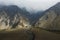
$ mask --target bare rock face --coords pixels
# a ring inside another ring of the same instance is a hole
[[[0,8],[0,29],[2,30],[9,29],[7,30],[11,29],[15,28],[13,29],[18,28],[18,29],[23,28],[28,29],[30,26],[29,21],[26,16],[27,13],[28,15],[28,12],[23,10],[18,7],[14,5],[10,5],[12,6],[5,6]]]
[[[44,29],[55,30],[60,30],[60,3],[57,3],[57,4],[50,8],[44,12],[45,14],[39,19],[35,25],[35,27],[39,27]]]

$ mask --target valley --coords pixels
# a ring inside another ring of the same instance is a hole
[[[0,40],[59,40],[60,38],[60,34],[47,31],[42,29],[37,28],[33,28],[29,30],[24,29],[26,30],[22,29],[13,31],[8,32],[10,31],[1,31],[0,34]]]

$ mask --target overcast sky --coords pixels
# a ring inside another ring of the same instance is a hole
[[[19,6],[20,7],[24,7],[35,10],[45,10],[54,5],[58,2],[60,2],[60,0],[0,0],[0,4],[4,4],[9,5],[14,4]]]

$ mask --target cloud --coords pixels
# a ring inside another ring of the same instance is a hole
[[[20,7],[25,7],[29,9],[32,8],[30,9],[39,10],[43,10],[41,9],[45,10],[54,5],[58,2],[60,2],[60,0],[0,0],[0,4],[10,5],[15,4],[13,5],[18,5]]]

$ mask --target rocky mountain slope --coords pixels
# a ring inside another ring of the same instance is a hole
[[[10,6],[0,6],[0,40],[59,40],[60,39],[60,31],[59,32],[57,31],[57,32],[50,32],[42,29],[48,29],[48,30],[60,30],[60,3],[57,3],[57,4],[50,8],[43,13],[40,14],[40,12],[37,12],[38,14],[31,14],[29,12],[26,11],[26,9],[20,9],[20,8],[14,5],[10,5]],[[34,27],[30,26],[33,25]],[[31,29],[29,29],[30,27]],[[5,31],[7,29],[7,31]],[[9,29],[11,29],[10,31]],[[28,31],[27,29],[29,29]],[[43,28],[41,29],[41,28]],[[14,29],[16,29],[14,30]],[[39,20],[38,19],[39,19]],[[38,20],[38,21],[37,20]],[[37,21],[37,22],[36,22]],[[36,24],[35,24],[36,23]],[[34,25],[35,25],[35,26]],[[32,28],[31,27],[32,27]],[[37,28],[36,27],[37,27]],[[13,29],[13,30],[12,30]]]
[[[9,6],[5,5],[0,5],[0,29],[7,29],[16,28],[16,26],[21,26],[19,27],[23,26],[21,27],[25,26],[26,29],[27,25],[29,26],[34,25],[39,18],[40,17],[43,15],[42,12],[42,11],[34,13],[35,12],[29,12],[25,9],[27,8],[21,8],[15,5],[7,5]],[[22,24],[21,22],[22,20]]]
[[[29,22],[27,16],[28,15],[30,14],[25,10],[22,9],[17,6],[13,5],[8,5],[10,6],[0,6],[0,27],[1,31],[3,29],[8,29],[17,28],[15,27],[20,28],[29,28],[30,24],[29,26]]]
[[[44,15],[39,19],[35,25],[35,27],[39,27],[44,29],[53,30],[60,30],[60,2],[58,3],[44,12]]]

